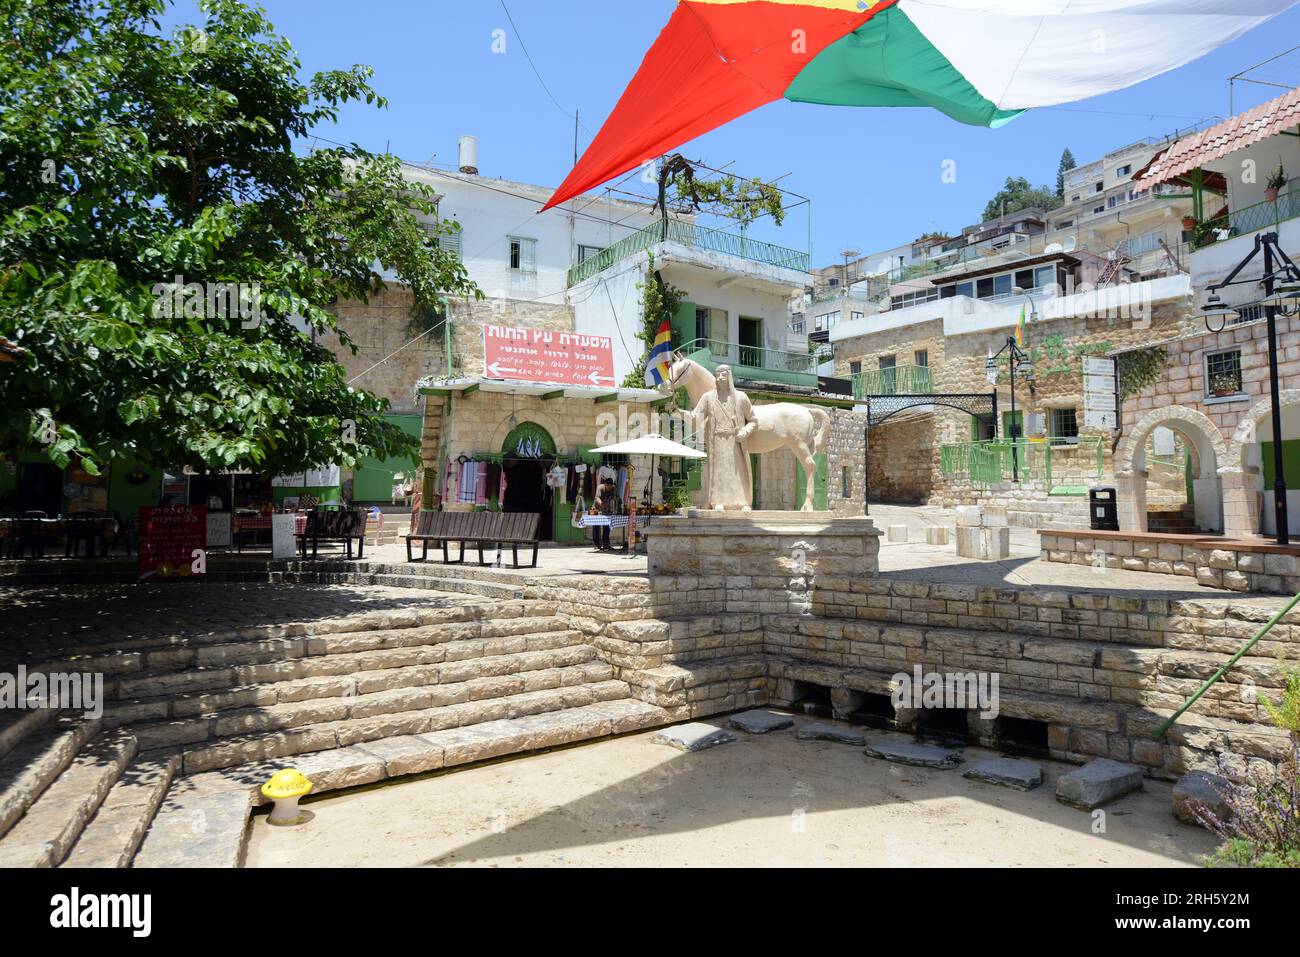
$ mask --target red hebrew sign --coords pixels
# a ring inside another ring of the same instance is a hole
[[[526,329],[484,324],[485,375],[490,378],[512,379],[569,385],[615,386],[612,341],[610,337],[537,329]]]
[[[140,507],[139,515],[138,579],[143,580],[191,577],[195,551],[206,549],[207,519],[207,508],[202,506],[165,505],[156,507]]]

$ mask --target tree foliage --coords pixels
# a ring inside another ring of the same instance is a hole
[[[741,178],[727,173],[713,179],[701,178],[697,172],[697,166],[677,153],[665,158],[660,166],[658,205],[666,218],[669,205],[708,213],[737,221],[742,228],[765,215],[771,216],[778,226],[782,224],[785,214],[781,192],[779,188],[758,178]]]
[[[1061,205],[1061,201],[1049,187],[1045,186],[1034,187],[1025,177],[1008,177],[1003,187],[986,205],[983,212],[983,221],[987,221],[1028,208],[1037,207],[1047,210],[1055,209]]]
[[[1073,155],[1070,149],[1067,146],[1063,151],[1059,163],[1056,184],[1056,196],[1063,204],[1065,192],[1065,176],[1068,171],[1076,168],[1077,164]]]
[[[437,306],[439,293],[480,296],[457,257],[439,249],[435,237],[458,226],[438,222],[429,188],[404,180],[398,160],[353,147],[295,151],[315,127],[334,121],[342,104],[359,101],[384,108],[364,65],[299,79],[297,55],[262,14],[234,0],[200,0],[203,22],[163,34],[159,22],[167,0],[0,0],[5,25],[0,58],[0,334],[28,351],[20,360],[0,365],[0,449],[45,450],[61,466],[76,458],[90,471],[112,455],[133,454],[158,464],[277,472],[412,453],[415,443],[381,417],[387,402],[354,388],[323,342],[335,336],[356,352],[329,308],[340,299],[363,299],[383,288],[381,268],[410,286],[417,308]],[[209,292],[219,283],[256,291],[260,311],[255,317],[187,300],[180,311],[167,308],[177,281]]]
[[[645,349],[635,366],[624,379],[622,385],[626,388],[640,388],[645,386],[646,363],[660,325],[665,318],[671,321],[688,295],[686,291],[662,280],[655,267],[653,256],[651,256],[644,281],[640,284],[642,313],[640,326],[635,337],[645,344]],[[676,343],[674,347],[679,347],[685,343]]]

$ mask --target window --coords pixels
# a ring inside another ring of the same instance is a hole
[[[955,285],[954,289],[957,296],[973,297],[974,287],[972,282],[963,282]]]
[[[1053,264],[1036,268],[1034,272],[1034,288],[1042,289],[1056,284],[1057,274],[1057,268]]]
[[[855,361],[850,361],[849,367],[850,375],[855,376],[860,375],[862,370],[862,364],[860,360]]]
[[[1104,191],[1104,181],[1099,181],[1094,184],[1094,193],[1100,193]]]
[[[433,224],[422,223],[421,228],[430,235],[434,245],[441,250],[451,253],[460,259],[462,246],[461,242],[463,230],[456,230],[449,233],[440,233]]]
[[[980,299],[991,298],[994,294],[994,281],[992,277],[980,278],[976,283],[976,297]]]
[[[603,251],[602,247],[596,246],[579,244],[577,251],[577,262],[582,263],[594,257]]]
[[[1093,214],[1099,214],[1104,213],[1106,208],[1104,205],[1100,205],[1093,208]]]
[[[892,369],[896,366],[896,355],[888,355],[884,356],[880,356],[878,360],[878,365],[881,370]]]
[[[814,331],[820,332],[829,330],[838,318],[839,314],[833,312],[816,316],[814,323]]]
[[[805,333],[805,322],[803,318],[798,318],[800,319],[793,320],[791,324],[791,329],[794,334],[801,335]]]
[[[937,288],[912,293],[908,293],[891,297],[891,309],[904,308],[933,301],[939,299],[939,292]]]
[[[1130,163],[1120,167],[1116,171],[1116,177],[1124,177],[1130,175],[1132,171],[1132,167]]]
[[[1060,443],[1077,444],[1079,436],[1076,408],[1072,407],[1067,408],[1056,408],[1051,410],[1051,438],[1054,443]]]
[[[1073,219],[1069,220],[1062,221],[1056,224],[1056,229],[1066,229],[1072,227],[1074,223]]]
[[[1238,348],[1214,353],[1207,353],[1205,357],[1206,391],[1207,397],[1220,397],[1236,395],[1242,393],[1241,353]]]
[[[531,238],[509,237],[509,268],[513,271],[524,273],[536,273],[536,240]]]
[[[924,349],[914,351],[914,365],[921,367],[928,367],[928,350]]]

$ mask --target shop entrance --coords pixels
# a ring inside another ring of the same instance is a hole
[[[532,422],[524,422],[515,427],[507,436],[502,447],[502,467],[507,487],[500,507],[505,512],[540,513],[539,538],[545,541],[554,540],[554,491],[545,484],[546,473],[554,463],[556,452],[554,440],[544,428]]]

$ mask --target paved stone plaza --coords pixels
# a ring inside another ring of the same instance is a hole
[[[737,740],[691,754],[653,742],[654,731],[309,802],[314,819],[301,828],[272,828],[263,813],[253,817],[247,867],[380,866],[489,867],[613,865],[630,866],[993,866],[1158,867],[1193,865],[1216,845],[1212,835],[1171,817],[1171,784],[1153,782],[1105,807],[1104,834],[1093,833],[1094,816],[1055,801],[1055,781],[1072,766],[1044,760],[1045,783],[1029,792],[966,779],[963,770],[994,753],[978,748],[962,749],[963,763],[950,770],[913,767],[866,757],[862,747],[822,740],[799,740],[793,728],[760,735],[735,732]],[[858,727],[871,741],[910,739]],[[725,729],[725,717],[706,722]],[[813,723],[800,715],[796,727]]]

